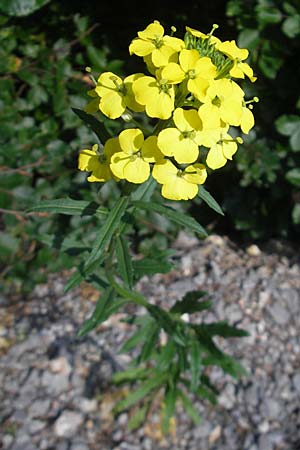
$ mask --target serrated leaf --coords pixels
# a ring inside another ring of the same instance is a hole
[[[157,375],[143,383],[138,389],[132,392],[123,400],[118,403],[115,408],[116,412],[119,412],[132,406],[141,400],[153,391],[163,385],[166,379],[167,374],[161,374]]]
[[[104,124],[98,120],[93,116],[89,114],[84,111],[77,108],[72,108],[72,111],[91,129],[98,137],[101,143],[104,145],[107,140],[112,137],[106,128]]]
[[[101,226],[100,231],[97,237],[92,251],[84,264],[83,273],[88,274],[94,264],[98,259],[102,257],[101,253],[105,250],[106,247],[110,242],[114,234],[118,228],[121,222],[121,220],[126,210],[128,205],[129,199],[128,197],[121,197],[116,203],[112,209],[109,213],[104,224]]]
[[[203,364],[206,365],[216,365],[222,368],[222,370],[232,376],[232,377],[237,379],[242,376],[247,376],[248,374],[244,367],[237,361],[232,357],[228,355],[223,354],[220,356],[210,355],[204,358],[203,360]]]
[[[140,408],[138,408],[136,412],[131,416],[128,422],[128,429],[131,431],[136,429],[145,421],[148,409],[149,409],[149,404],[146,404]]]
[[[170,423],[170,419],[174,416],[175,412],[176,403],[177,395],[177,391],[176,387],[172,386],[169,386],[165,393],[164,402],[163,413],[162,428],[163,434],[167,434],[169,431]]]
[[[201,419],[197,411],[193,405],[191,401],[188,396],[184,394],[182,390],[178,391],[178,392],[182,402],[182,404],[187,413],[194,422],[198,426],[201,421]]]
[[[74,215],[87,216],[94,215],[102,218],[108,215],[108,211],[107,208],[101,207],[96,203],[92,202],[71,199],[67,198],[65,199],[61,199],[45,200],[36,205],[31,207],[27,212],[43,212],[56,213],[68,215]]]
[[[198,342],[195,338],[191,341],[190,356],[190,363],[191,381],[191,385],[190,385],[192,392],[196,391],[199,385],[201,369],[201,350]]]
[[[138,208],[148,211],[152,211],[162,215],[166,217],[175,223],[182,226],[186,227],[195,232],[202,238],[206,237],[207,233],[203,227],[194,219],[186,214],[184,214],[168,206],[163,205],[152,202],[147,203],[147,202],[138,201],[134,201],[133,204]]]
[[[153,352],[155,348],[157,341],[159,338],[160,329],[158,325],[154,324],[150,330],[144,343],[139,356],[138,359],[139,362],[144,362],[148,360]]]
[[[119,272],[124,282],[127,287],[131,288],[133,284],[133,268],[132,261],[127,240],[122,236],[117,236],[116,241],[116,253],[118,265]]]
[[[145,275],[151,276],[157,273],[167,273],[171,270],[173,266],[172,263],[168,262],[169,261],[160,260],[152,258],[145,257],[144,259],[132,261],[132,263],[135,275],[137,279],[138,279]]]
[[[114,383],[116,384],[120,384],[126,382],[135,381],[139,379],[143,379],[147,376],[148,370],[148,369],[140,367],[133,367],[120,372],[115,373],[112,378]]]
[[[139,344],[143,343],[148,337],[149,332],[151,332],[155,324],[153,318],[148,316],[144,317],[144,319],[145,319],[141,325],[135,333],[124,343],[119,351],[120,353],[124,353],[129,351],[131,350]]]
[[[198,299],[202,297],[207,295],[207,292],[203,291],[191,291],[186,293],[182,299],[176,302],[172,308],[171,308],[170,312],[179,314],[199,312],[210,308],[212,304],[210,300],[199,301]]]
[[[224,213],[222,209],[215,199],[212,196],[203,186],[199,186],[198,197],[202,199],[209,207],[221,215],[225,216],[224,215]]]
[[[172,336],[175,342],[179,345],[185,347],[186,343],[184,336],[177,330],[177,325],[172,319],[169,313],[163,309],[155,305],[149,304],[148,303],[147,308],[149,312],[157,321],[166,332],[168,335]]]
[[[115,294],[114,289],[110,287],[102,294],[97,302],[95,309],[92,315],[80,328],[77,335],[79,337],[83,337],[105,320],[106,320],[106,316],[104,316],[105,308],[113,301]]]
[[[207,324],[203,324],[197,325],[197,330],[202,330],[209,334],[211,336],[220,336],[225,338],[240,337],[248,337],[249,333],[248,332],[244,330],[228,324],[228,323],[223,321],[221,322]]]

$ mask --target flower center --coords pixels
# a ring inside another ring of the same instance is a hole
[[[218,107],[222,106],[221,105],[221,99],[216,95],[214,99],[212,100],[212,104]]]
[[[158,49],[162,47],[163,45],[163,39],[159,37],[155,37],[152,41],[156,48]]]
[[[188,69],[187,75],[186,73],[188,79],[195,79],[196,77],[196,73],[194,69],[190,69],[189,71]]]

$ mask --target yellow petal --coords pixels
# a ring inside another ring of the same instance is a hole
[[[155,39],[162,38],[162,37],[164,33],[164,29],[162,25],[157,21],[148,25],[145,30],[138,32],[138,35],[140,39],[144,39],[146,40],[151,39],[149,40]]]
[[[219,144],[214,145],[209,151],[207,156],[206,161],[207,166],[214,170],[222,167],[226,164],[227,160],[223,155],[222,146]]]
[[[100,101],[99,108],[102,112],[105,115],[111,119],[115,119],[120,117],[124,112],[126,108],[126,104],[125,104],[123,96],[119,93],[115,91],[112,91],[107,93],[102,97]]]
[[[203,127],[208,129],[219,128],[221,120],[220,119],[220,113],[219,108],[210,103],[205,103],[199,107],[198,113],[203,124]]]
[[[167,35],[163,37],[163,41],[164,45],[165,45],[172,48],[178,52],[182,49],[183,49],[185,45],[183,40],[179,39],[180,38],[172,37]]]
[[[165,67],[164,67],[161,73],[162,78],[166,79],[171,83],[172,83],[176,84],[181,82],[185,78],[185,74],[184,72],[178,64],[174,63],[170,63]]]
[[[111,159],[110,168],[113,174],[117,177],[121,179],[124,179],[125,177],[124,173],[124,169],[126,165],[130,159],[129,155],[123,152],[119,152],[115,154],[114,154]]]
[[[133,183],[142,183],[146,181],[149,177],[150,173],[150,168],[149,163],[145,162],[142,158],[137,157],[134,161],[131,161],[127,163],[124,167],[124,178],[130,182]]]
[[[251,128],[253,128],[254,124],[254,117],[250,109],[246,107],[242,107],[241,128],[243,132],[243,133],[248,134]]]
[[[152,42],[143,40],[141,39],[134,39],[131,43],[129,47],[129,50],[130,54],[134,54],[138,56],[143,57],[150,54],[155,48],[155,46]]]
[[[172,200],[186,200],[194,198],[198,192],[198,185],[187,182],[183,177],[176,177],[176,180],[172,180],[168,183],[164,184],[161,192],[163,197]]]
[[[175,151],[176,144],[178,145],[180,142],[181,132],[176,128],[166,128],[159,133],[157,143],[159,148],[164,155],[169,156],[173,156]]]
[[[216,45],[216,48],[223,53],[229,57],[233,59],[245,60],[248,56],[249,53],[247,49],[242,49],[237,46],[234,40],[230,41],[226,41]]]
[[[105,182],[112,178],[111,173],[108,165],[104,164],[102,164],[98,166],[87,179],[90,182]]]
[[[149,163],[152,162],[150,163],[161,161],[163,160],[164,156],[158,147],[157,143],[158,139],[157,136],[149,136],[144,142],[141,149],[142,158]]]
[[[184,172],[184,179],[187,181],[191,183],[199,184],[203,184],[206,180],[207,176],[207,172],[205,166],[202,164],[194,164],[187,167],[186,168]]]
[[[124,100],[127,106],[128,107],[132,110],[136,112],[140,112],[144,111],[144,106],[139,104],[136,100],[132,89],[132,85],[134,81],[145,75],[141,73],[136,73],[125,78],[124,80],[124,84],[126,92],[126,95],[124,96]]]
[[[200,57],[198,51],[194,49],[188,50],[189,49],[185,49],[180,52],[179,58],[180,64],[185,73],[186,72],[187,72],[194,69],[196,64]]]
[[[95,159],[97,160],[98,158],[96,152],[92,150],[86,149],[82,150],[81,150],[79,155],[78,162],[78,166],[79,170],[84,171],[91,171],[93,166],[93,163],[92,165],[91,160]]]
[[[99,111],[100,98],[99,97],[92,100],[92,101],[87,104],[84,110],[89,114],[92,114],[97,112],[98,111]]]
[[[189,79],[188,82],[187,86],[189,91],[198,99],[202,102],[205,100],[205,96],[208,88],[209,88],[209,81],[203,78],[198,77],[194,79]]]
[[[116,84],[121,85],[123,83],[122,79],[118,76],[111,72],[105,72],[100,75],[100,76],[97,81],[97,85],[95,88],[95,92],[101,97],[106,94],[112,90],[116,91]]]
[[[178,169],[174,166],[171,161],[167,160],[165,160],[155,164],[152,171],[152,175],[155,180],[159,183],[162,184],[166,183],[171,180],[169,179],[177,178]]]
[[[224,141],[223,143],[222,141],[222,147],[223,155],[228,159],[232,160],[232,156],[236,153],[238,147],[236,143],[237,142],[228,142]]]
[[[177,51],[172,48],[168,46],[163,45],[162,47],[154,49],[151,55],[151,58],[154,65],[155,66],[159,68],[165,66],[169,63],[174,62],[176,62],[177,58]]]
[[[185,110],[181,108],[176,108],[173,114],[173,119],[176,126],[179,130],[183,132],[186,131],[190,131],[200,129],[202,128],[202,123],[200,118],[196,110],[190,109],[192,110]]]
[[[123,151],[129,155],[131,155],[135,153],[140,150],[142,146],[144,141],[144,137],[142,131],[139,129],[125,129],[120,133],[119,138],[119,142],[121,147]]]
[[[159,118],[165,120],[170,118],[174,109],[174,91],[172,86],[168,93],[163,92],[163,91],[159,93],[158,90],[149,95],[147,103],[145,107],[147,115],[154,118]]]
[[[105,143],[103,151],[103,152],[109,162],[112,156],[112,155],[118,152],[121,152],[122,150],[119,143],[119,139],[117,138],[109,138]]]

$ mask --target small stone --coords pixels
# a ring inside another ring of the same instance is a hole
[[[72,411],[65,410],[57,419],[54,424],[54,431],[57,436],[60,437],[70,438],[76,433],[83,422],[83,416],[79,413]]]
[[[259,431],[263,434],[267,433],[269,431],[270,427],[269,422],[265,420],[260,423],[258,429],[259,427]]]
[[[42,400],[37,400],[35,401],[29,406],[28,415],[33,418],[38,417],[38,418],[46,416],[47,413],[50,407],[50,400],[46,399]]]
[[[45,428],[46,424],[45,422],[38,420],[34,420],[29,423],[29,428],[30,434],[34,434],[37,433]]]
[[[249,256],[254,256],[252,257],[259,256],[261,253],[261,251],[257,245],[254,244],[247,247],[246,251]]]
[[[210,444],[214,444],[221,436],[221,434],[222,430],[220,425],[217,425],[210,434],[208,439]]]
[[[275,302],[268,308],[271,315],[275,322],[280,325],[286,325],[290,320],[290,314],[287,308],[288,307],[283,307],[278,301],[276,302]]]
[[[270,438],[267,434],[264,434],[260,436],[258,444],[259,450],[273,450],[273,446],[272,442]]]
[[[58,373],[60,374],[53,374],[49,372],[44,372],[43,374],[42,381],[42,385],[46,388],[48,393],[55,396],[61,394],[62,392],[67,390],[69,386],[69,381],[68,377],[64,374]]]
[[[49,370],[54,373],[58,373],[66,375],[69,375],[71,371],[71,367],[66,358],[62,357],[61,357],[54,359],[49,362]]]
[[[298,373],[296,373],[293,377],[293,387],[294,387],[296,391],[300,393],[300,374]]]
[[[97,411],[98,407],[98,403],[96,399],[92,399],[82,398],[79,404],[81,411],[88,414],[93,412]]]

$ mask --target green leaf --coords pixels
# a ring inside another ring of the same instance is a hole
[[[179,345],[185,347],[186,343],[184,336],[178,331],[176,322],[173,321],[171,315],[163,309],[155,305],[147,304],[147,309],[149,312],[157,321],[166,332],[168,335],[172,336],[175,342]]]
[[[139,367],[134,367],[123,371],[115,373],[113,376],[113,382],[116,384],[121,384],[125,382],[135,381],[139,379],[143,379],[147,376],[148,370],[147,368]]]
[[[282,25],[282,29],[284,33],[285,34],[289,37],[292,38],[296,37],[300,32],[300,17],[299,13],[289,17],[285,19]]]
[[[199,312],[210,308],[212,303],[208,300],[199,302],[198,299],[208,294],[204,291],[191,291],[186,293],[182,299],[176,302],[172,308],[171,308],[170,312],[179,314]]]
[[[116,203],[112,209],[109,213],[105,222],[102,226],[98,235],[95,241],[93,249],[85,263],[84,268],[84,273],[88,273],[93,266],[94,262],[100,258],[101,258],[102,254],[106,247],[110,242],[114,234],[118,228],[121,222],[121,220],[127,208],[129,201],[129,197],[121,197]]]
[[[295,168],[288,171],[285,176],[288,182],[298,187],[300,186],[300,169],[296,168]]]
[[[143,343],[144,341],[148,339],[148,334],[153,330],[153,326],[155,329],[155,323],[152,317],[146,316],[142,318],[144,319],[141,325],[137,331],[124,343],[119,351],[120,353],[124,353],[129,351],[131,350],[139,344]]]
[[[202,330],[209,334],[211,336],[220,336],[225,338],[240,337],[248,337],[249,333],[246,331],[242,329],[230,325],[226,322],[223,321],[221,322],[212,323],[208,324],[204,324],[196,325],[196,326],[198,330]]]
[[[85,201],[75,200],[67,198],[66,199],[60,198],[62,199],[45,200],[36,205],[31,207],[27,212],[43,212],[56,213],[68,215],[76,215],[85,216],[94,215],[101,218],[108,215],[108,211],[105,207],[100,207],[97,203]]]
[[[184,214],[170,207],[151,202],[134,201],[133,204],[138,208],[148,211],[152,211],[162,215],[166,217],[179,225],[186,227],[195,232],[198,233],[199,237],[203,238],[207,236],[207,233],[203,227],[194,219],[186,214]]]
[[[115,409],[117,413],[132,406],[141,400],[153,391],[163,385],[166,379],[167,374],[160,374],[153,377],[145,382],[136,390],[132,392],[123,400],[117,403]]]
[[[239,33],[238,40],[238,44],[240,48],[246,48],[249,50],[254,51],[257,46],[259,42],[259,31],[256,29],[244,29]]]
[[[191,389],[194,393],[196,391],[199,385],[201,369],[201,350],[198,342],[195,338],[191,341],[190,360],[191,384]]]
[[[194,421],[195,425],[199,425],[199,424],[201,421],[201,419],[199,415],[188,396],[184,394],[182,390],[178,390],[178,393],[181,399],[183,406],[185,409],[187,413],[191,418]]]
[[[242,376],[247,376],[248,374],[244,367],[238,362],[235,359],[228,355],[222,354],[222,356],[209,355],[203,359],[203,364],[206,365],[216,365],[222,368],[222,370],[230,375],[234,378],[238,379]]]
[[[279,133],[283,134],[284,135],[289,136],[296,132],[299,129],[300,125],[300,117],[296,115],[281,115],[275,122],[276,127]]]
[[[105,312],[106,307],[113,301],[115,294],[114,289],[110,287],[102,294],[97,302],[95,309],[92,315],[81,327],[78,332],[77,337],[83,337],[105,320],[106,320],[107,316]]]
[[[162,424],[162,430],[165,435],[169,432],[170,420],[174,415],[175,413],[176,401],[178,392],[177,391],[176,387],[172,386],[169,386],[166,391],[164,399],[163,417]]]
[[[212,209],[218,213],[224,216],[224,213],[222,209],[215,199],[211,196],[211,195],[203,186],[199,186],[198,196]]]
[[[90,266],[88,271],[84,269],[84,263],[82,263],[79,267],[77,272],[73,274],[66,284],[64,288],[64,292],[66,293],[67,292],[71,289],[78,285],[83,281],[84,281],[89,273],[91,273],[98,268],[99,268],[107,256],[107,254],[103,254],[99,259],[95,260]]]
[[[150,201],[152,195],[156,187],[156,182],[152,176],[150,176],[148,180],[137,187],[137,188],[131,195],[131,199],[134,201],[143,201],[147,202]]]
[[[51,0],[1,0],[0,11],[5,14],[11,16],[26,16],[32,13],[47,4]]]
[[[136,412],[131,416],[128,422],[128,429],[131,431],[136,429],[140,427],[142,423],[146,420],[146,415],[149,408],[149,404],[145,404],[140,408],[138,408]]]
[[[138,359],[139,362],[143,362],[148,360],[155,349],[158,338],[159,340],[160,327],[156,324],[154,323],[148,333],[142,348],[139,356]]]
[[[157,273],[167,273],[171,270],[173,266],[170,262],[162,260],[151,258],[145,257],[144,259],[132,261],[133,269],[134,269],[135,277],[138,279],[145,275],[151,276]]]
[[[116,241],[116,253],[118,265],[119,272],[124,282],[127,287],[131,288],[133,283],[133,268],[132,261],[127,240],[122,236],[117,236]]]
[[[293,222],[295,225],[299,225],[300,223],[300,205],[299,203],[295,205],[294,206],[292,212],[292,218]]]
[[[88,114],[84,111],[77,108],[72,108],[72,111],[91,129],[98,137],[101,143],[104,145],[107,140],[112,137],[106,128],[104,124],[97,119],[92,115]]]

